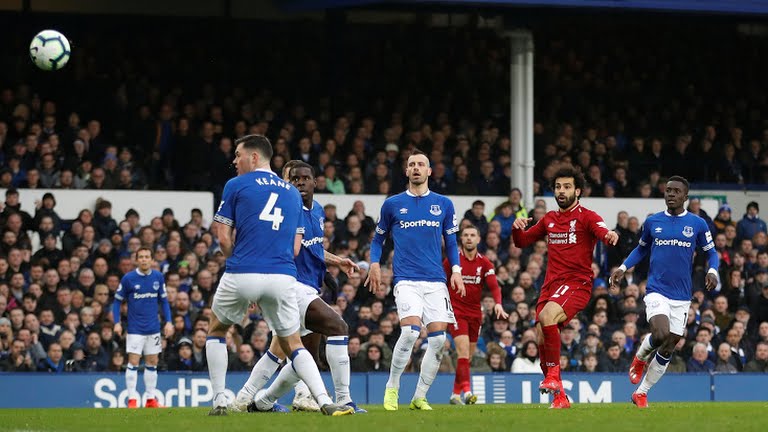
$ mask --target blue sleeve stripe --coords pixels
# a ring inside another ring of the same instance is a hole
[[[330,340],[330,339],[326,341],[327,345],[340,345],[344,346],[348,345],[348,341],[346,340]]]
[[[445,335],[445,331],[434,331],[436,332],[431,332],[427,334],[428,338],[444,335]]]
[[[420,332],[421,328],[420,326],[416,325],[410,325],[411,329],[415,331]]]

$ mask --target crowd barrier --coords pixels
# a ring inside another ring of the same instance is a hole
[[[85,407],[106,408],[125,407],[127,397],[123,374],[108,373],[36,374],[0,373],[0,408],[26,408]],[[768,374],[669,374],[665,375],[652,390],[652,401],[686,402],[701,401],[768,401]],[[477,394],[479,404],[504,403],[547,403],[547,396],[538,394],[538,386],[542,375],[505,373],[501,374],[477,374],[472,377],[472,389]],[[636,387],[629,382],[626,374],[595,374],[573,373],[563,375],[564,386],[570,398],[577,403],[603,403],[628,402],[631,393]],[[166,372],[159,375],[156,397],[163,406],[192,407],[209,405],[213,396],[208,375],[204,373],[182,373]],[[382,404],[388,373],[354,373],[351,380],[351,395],[356,402],[363,404]],[[453,386],[453,374],[439,374],[427,396],[432,403],[448,403]],[[404,374],[401,383],[401,403],[406,403],[412,395],[418,379],[418,374]],[[227,374],[227,395],[232,397],[247,379],[249,374],[245,372]],[[334,388],[330,375],[324,372],[323,378],[328,389]],[[280,401],[287,404],[291,402],[292,394],[288,394]],[[143,391],[143,380],[139,377],[139,392]]]

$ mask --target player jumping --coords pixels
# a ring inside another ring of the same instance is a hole
[[[562,167],[556,174],[552,184],[559,210],[549,212],[530,229],[524,230],[532,218],[514,220],[512,233],[515,245],[520,248],[526,247],[545,236],[548,244],[548,265],[545,280],[536,306],[537,328],[541,357],[541,368],[545,377],[539,388],[541,392],[555,394],[550,408],[569,408],[570,404],[562,386],[559,363],[561,343],[559,329],[585,307],[590,300],[593,277],[591,267],[593,250],[597,241],[602,240],[605,244],[615,245],[619,238],[617,233],[608,229],[602,218],[595,212],[582,206],[579,200],[585,181],[582,173],[573,167]]]
[[[484,282],[490,289],[496,303],[494,309],[496,317],[506,319],[508,315],[501,304],[501,291],[496,278],[493,264],[484,256],[478,253],[477,248],[480,238],[478,229],[474,226],[464,228],[459,234],[461,245],[459,252],[462,277],[467,295],[463,297],[450,290],[450,298],[458,326],[450,328],[458,356],[453,393],[450,398],[450,404],[475,404],[478,397],[471,392],[470,381],[470,359],[474,354],[483,319],[481,304]],[[443,263],[446,274],[450,277],[452,270],[448,258]],[[463,400],[461,396],[463,391]]]
[[[465,296],[455,233],[459,230],[453,204],[448,198],[430,191],[427,186],[431,170],[429,160],[423,152],[416,151],[408,158],[406,172],[409,182],[407,191],[386,199],[383,205],[370,252],[371,264],[366,284],[372,292],[379,288],[381,280],[380,258],[385,237],[388,233],[394,243],[393,271],[394,275],[394,293],[400,319],[401,334],[393,350],[390,373],[384,396],[384,409],[389,411],[398,410],[398,393],[401,376],[410,359],[413,346],[420,334],[422,323],[428,327],[428,347],[422,361],[418,384],[410,406],[411,410],[433,410],[426,400],[426,394],[434,380],[442,359],[448,324],[456,324],[446,283],[446,276],[442,266],[442,244],[444,239],[446,252],[452,269],[450,286]]]
[[[302,341],[310,352],[317,358],[321,335],[327,336],[326,351],[326,360],[330,367],[336,393],[336,404],[352,406],[356,413],[366,413],[364,409],[358,407],[352,400],[349,393],[350,377],[350,364],[348,350],[348,327],[344,320],[318,296],[326,270],[326,255],[330,262],[351,273],[358,267],[349,258],[341,258],[325,251],[323,247],[323,231],[324,211],[322,206],[313,199],[316,182],[312,166],[301,161],[292,161],[287,176],[301,194],[303,202],[303,218],[300,224],[299,232],[302,237],[300,252],[296,257],[297,271],[297,294],[302,327],[301,329]],[[240,409],[250,404],[250,411],[269,411],[275,407],[277,399],[291,389],[297,382],[298,377],[285,366],[276,380],[266,391],[262,390],[254,397],[252,391],[260,389],[271,375],[276,369],[278,364],[272,356],[285,357],[274,342],[268,356],[263,357],[259,363],[266,362],[271,369],[266,371],[257,364],[247,383],[238,394],[237,403]]]
[[[611,274],[610,283],[617,288],[623,278],[626,270],[635,266],[650,252],[650,263],[646,295],[644,300],[651,331],[643,340],[630,367],[629,376],[632,383],[637,384],[643,376],[644,368],[654,352],[643,381],[630,398],[638,408],[648,408],[647,393],[665,372],[675,347],[685,333],[692,290],[692,281],[691,277],[694,252],[698,246],[708,254],[709,269],[706,275],[705,287],[709,291],[717,286],[719,260],[707,223],[699,217],[685,210],[685,203],[688,199],[689,183],[684,177],[673,176],[668,179],[664,196],[668,210],[651,215],[645,220],[638,246],[634,249],[619,268]]]
[[[208,415],[227,415],[227,401],[224,393],[227,365],[226,331],[232,324],[240,322],[247,312],[250,303],[256,302],[284,352],[290,353],[291,365],[290,369],[304,381],[321,407],[323,414],[335,416],[354,413],[353,408],[334,404],[328,395],[313,357],[303,346],[299,335],[300,319],[295,287],[297,274],[294,253],[300,241],[297,232],[302,214],[302,202],[300,194],[294,187],[270,171],[270,162],[273,152],[271,144],[265,136],[249,135],[237,140],[234,163],[239,175],[226,183],[219,208],[214,218],[214,228],[222,250],[227,258],[226,270],[215,293],[212,308],[213,316],[206,345],[206,350],[213,395],[213,408]],[[235,231],[237,236],[237,242],[232,238]]]
[[[146,399],[145,408],[155,408],[159,406],[155,393],[157,378],[158,355],[162,350],[160,331],[161,325],[158,316],[158,303],[162,309],[164,323],[164,335],[169,338],[173,331],[170,308],[165,289],[164,278],[161,272],[152,269],[152,249],[142,246],[136,253],[137,269],[124,275],[116,292],[113,304],[114,333],[120,335],[122,331],[120,307],[124,299],[128,304],[126,351],[128,355],[128,363],[125,374],[126,385],[128,392],[128,408],[139,408],[137,388],[139,362],[143,354],[145,361],[144,379]]]

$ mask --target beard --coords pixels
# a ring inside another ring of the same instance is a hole
[[[409,183],[416,186],[421,185],[427,182],[428,181],[428,177],[424,175],[421,175],[421,177],[417,179],[416,179],[409,177]]]
[[[575,193],[574,195],[570,197],[566,196],[564,201],[562,202],[558,200],[556,201],[558,205],[561,209],[566,209],[570,207],[575,201],[577,197],[576,197]]]

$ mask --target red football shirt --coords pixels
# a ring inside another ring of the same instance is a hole
[[[450,298],[453,309],[456,316],[464,316],[469,317],[482,318],[482,311],[481,304],[483,289],[483,281],[487,284],[497,304],[501,302],[501,291],[497,281],[493,264],[484,256],[478,252],[473,260],[469,260],[459,248],[460,264],[462,268],[462,277],[466,291],[466,296],[462,297],[458,292],[450,288],[450,278],[452,271],[449,261],[446,258],[443,263],[444,269],[448,278]]]
[[[543,238],[547,240],[547,268],[544,286],[548,286],[551,282],[569,278],[587,281],[593,281],[593,275],[591,267],[593,260],[592,254],[597,241],[605,241],[605,236],[609,231],[603,219],[595,212],[578,204],[567,212],[555,211],[550,211],[538,222],[532,227],[525,231],[514,228],[512,234],[515,245],[520,248],[524,248]]]

